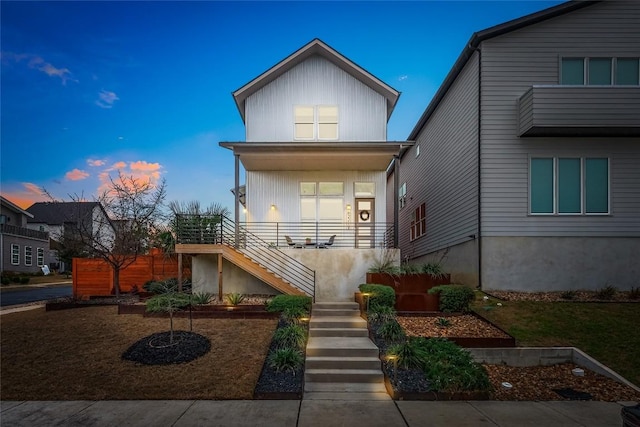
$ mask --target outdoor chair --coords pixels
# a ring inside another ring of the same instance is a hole
[[[327,242],[319,244],[318,247],[319,248],[327,248],[333,245],[336,235],[332,235]]]
[[[293,242],[293,240],[289,237],[291,236],[285,236],[285,238],[289,247],[296,248],[302,248],[303,246],[301,244]]]

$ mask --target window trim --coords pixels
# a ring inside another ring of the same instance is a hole
[[[20,265],[20,245],[16,244],[11,244],[11,265]]]
[[[406,182],[403,182],[398,189],[399,209],[403,209],[406,205]]]
[[[24,248],[24,260],[25,266],[32,266],[33,264],[33,248],[34,247],[25,245]]]
[[[410,241],[414,241],[422,236],[426,235],[426,201],[417,206],[414,210],[411,215],[410,228]],[[417,232],[420,231],[420,233]]]
[[[611,204],[611,160],[610,156],[570,156],[564,155],[560,156],[544,155],[529,155],[528,162],[528,216],[561,216],[565,217],[588,216],[608,216],[612,215]],[[559,212],[559,187],[558,170],[559,159],[580,159],[580,212],[573,213],[567,212]],[[607,159],[607,212],[587,212],[586,207],[587,202],[586,173],[586,163],[587,159]],[[553,163],[552,172],[552,185],[552,212],[532,212],[532,185],[533,181],[532,174],[532,159],[552,159]]]
[[[338,104],[320,104],[316,105],[304,104],[295,104],[293,107],[293,141],[338,141],[340,133],[340,110]],[[320,108],[325,108],[328,107],[334,107],[336,110],[336,121],[326,121],[320,122],[319,111]],[[335,124],[336,128],[336,134],[335,138],[320,138],[320,124]],[[297,108],[311,108],[313,111],[313,117],[311,122],[298,122],[296,112]],[[299,124],[311,124],[313,129],[313,135],[309,138],[305,138],[297,137],[296,132],[296,126]]]
[[[36,265],[39,267],[43,267],[44,265],[44,248],[38,247],[36,249]]]
[[[580,87],[586,86],[595,87],[625,86],[632,87],[640,86],[640,57],[632,56],[604,56],[600,55],[592,56],[576,56],[572,55],[562,56],[559,57],[559,63],[558,84],[563,86]],[[591,59],[610,59],[610,84],[589,84],[590,76],[590,72],[589,63]],[[618,74],[618,59],[637,60],[639,69],[638,76],[636,76],[638,83],[629,85],[627,84],[618,84],[617,80]],[[570,84],[562,82],[563,70],[563,63],[564,59],[581,59],[583,63],[583,73],[582,84]]]

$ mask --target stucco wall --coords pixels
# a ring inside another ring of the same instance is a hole
[[[445,272],[451,274],[451,282],[454,283],[475,287],[479,285],[478,276],[478,263],[477,240],[474,239],[457,245],[428,254],[410,261],[411,264],[423,264],[433,262],[440,263]]]
[[[268,285],[226,260],[223,260],[223,294],[234,293],[249,294],[272,295],[280,294],[280,292]],[[192,258],[192,279],[194,292],[205,292],[218,295],[218,274],[217,255],[212,255],[202,254]]]
[[[482,285],[484,290],[549,291],[574,290],[597,290],[609,285],[614,286],[621,290],[626,290],[639,285],[640,269],[638,258],[640,251],[640,238],[552,237],[483,237],[483,250]]]

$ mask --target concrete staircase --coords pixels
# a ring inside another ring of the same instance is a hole
[[[378,348],[368,337],[367,322],[360,316],[358,304],[354,302],[314,303],[309,326],[309,337],[306,350],[305,379],[305,388],[304,399],[349,400],[390,400],[385,388]]]

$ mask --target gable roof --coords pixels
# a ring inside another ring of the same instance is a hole
[[[320,40],[316,38],[287,57],[260,75],[232,93],[243,122],[245,122],[245,102],[248,97],[259,90],[311,56],[318,55],[328,60],[387,99],[387,119],[389,118],[398,100],[400,93],[359,66]]]
[[[448,91],[474,52],[483,41],[532,25],[596,4],[604,0],[574,0],[531,14],[491,27],[473,34],[428,106],[420,118],[407,139],[410,140],[415,140],[420,132]]]
[[[102,205],[98,202],[38,202],[29,207],[27,211],[34,216],[28,219],[28,223],[42,223],[50,225],[61,225],[67,222],[76,222],[80,219],[83,219],[92,214],[94,207],[99,206],[102,210]]]
[[[20,214],[25,215],[29,218],[32,218],[33,216],[32,214],[28,212],[21,208],[17,205],[6,198],[0,195],[0,200],[2,204],[3,205],[7,208],[14,211],[15,212]]]

